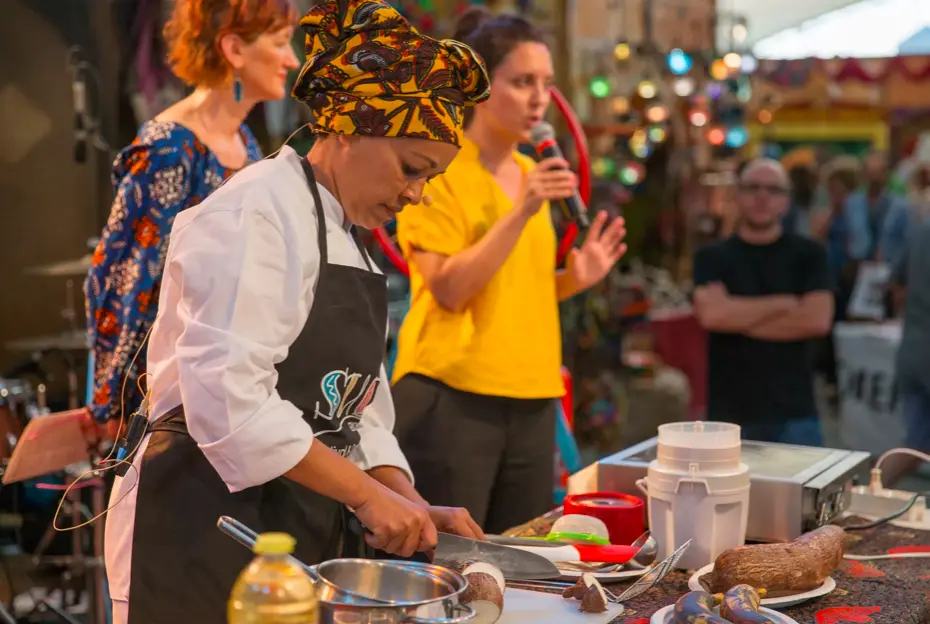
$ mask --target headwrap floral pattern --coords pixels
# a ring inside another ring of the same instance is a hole
[[[312,9],[299,21],[306,34],[306,60],[292,93],[295,98],[306,102],[312,110],[315,130],[325,133],[391,137],[414,137],[441,141],[460,146],[463,130],[464,108],[486,100],[490,93],[489,78],[483,61],[470,47],[451,40],[440,41],[420,34],[394,9],[381,0],[331,0]]]

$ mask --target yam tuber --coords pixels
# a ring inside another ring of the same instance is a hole
[[[725,593],[735,586],[743,584],[766,589],[769,596],[809,591],[818,588],[840,565],[845,549],[845,531],[836,525],[827,525],[803,535],[791,543],[747,545],[734,548],[721,553],[715,561],[713,571],[702,577],[701,582],[712,593]]]
[[[584,574],[580,581],[586,588],[581,598],[580,610],[585,613],[602,613],[607,611],[607,598],[606,593],[602,586],[593,574]]]
[[[499,569],[487,563],[478,563],[467,566],[463,571],[463,575],[468,582],[468,587],[461,597],[461,602],[470,606],[475,612],[475,618],[472,620],[473,624],[494,624],[500,617],[503,610],[504,579]]]
[[[587,590],[587,586],[583,578],[579,578],[576,584],[563,590],[562,595],[564,598],[569,599],[581,600],[584,596]]]

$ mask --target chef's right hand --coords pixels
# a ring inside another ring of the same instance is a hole
[[[355,514],[367,529],[365,540],[370,547],[403,557],[411,557],[416,551],[425,552],[435,548],[438,540],[437,531],[426,509],[410,501],[382,485],[378,483],[365,503],[354,509]]]

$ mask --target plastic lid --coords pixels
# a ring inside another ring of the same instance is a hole
[[[605,523],[600,519],[596,517],[578,514],[566,514],[557,519],[553,525],[548,536],[549,541],[558,541],[588,543],[605,543],[609,546],[609,532]]]
[[[271,532],[260,534],[256,540],[252,551],[258,554],[277,555],[283,555],[292,553],[294,549],[296,542],[295,538],[286,533]]]
[[[610,540],[591,533],[559,532],[550,532],[545,539],[547,541],[568,544],[577,544],[606,545],[611,545]]]
[[[740,446],[740,435],[741,431],[739,425],[730,423],[709,421],[690,421],[664,424],[658,427],[658,443],[665,445],[707,449],[719,449]]]

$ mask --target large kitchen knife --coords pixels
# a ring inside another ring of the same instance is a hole
[[[433,556],[433,562],[455,568],[472,561],[486,562],[499,568],[506,579],[521,580],[540,580],[558,578],[561,574],[554,564],[539,554],[515,548],[443,533],[438,534],[438,544]]]

